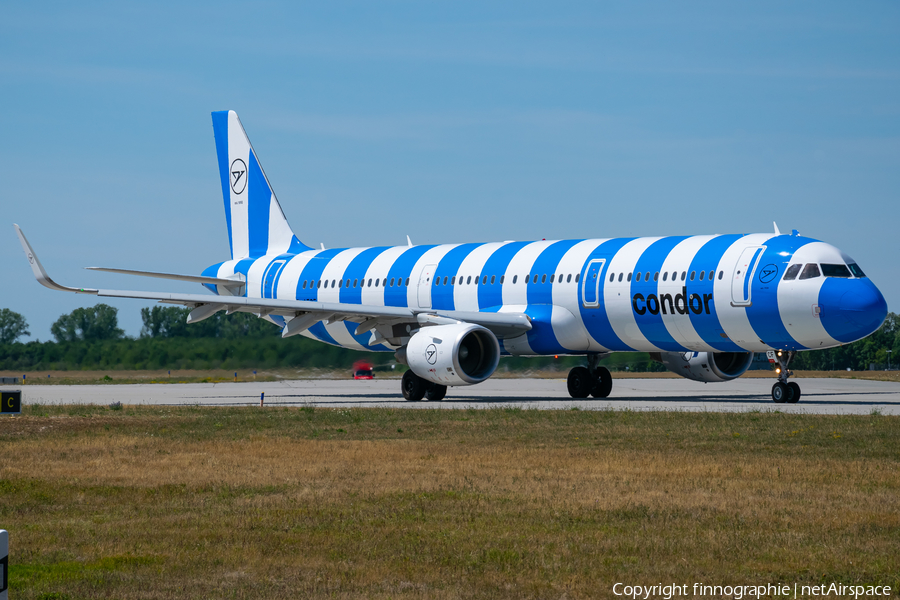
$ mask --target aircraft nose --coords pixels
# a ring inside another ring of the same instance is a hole
[[[868,285],[862,286],[857,290],[845,292],[841,298],[840,305],[841,312],[845,314],[846,318],[868,334],[877,330],[885,320],[888,311],[886,302],[880,291],[866,279]]]
[[[830,336],[842,342],[851,342],[864,337],[876,331],[884,321],[888,313],[886,301],[878,288],[868,279],[837,280],[833,279],[827,282],[820,293],[820,301],[823,305],[823,323]]]

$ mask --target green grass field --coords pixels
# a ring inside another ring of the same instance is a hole
[[[900,417],[586,411],[257,408],[30,406],[22,416],[0,420],[0,527],[10,530],[10,585],[13,598],[454,598],[611,598],[613,583],[642,584],[875,583],[900,586]]]

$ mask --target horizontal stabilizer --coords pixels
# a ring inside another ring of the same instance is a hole
[[[244,285],[245,277],[241,274],[237,274],[230,278],[224,278],[176,274],[135,270],[97,267],[85,267],[85,269],[90,270],[123,274],[157,278],[182,281],[205,284],[218,285],[229,287],[238,287]]]

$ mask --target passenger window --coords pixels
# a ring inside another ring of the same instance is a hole
[[[657,282],[659,278],[659,272],[656,272],[654,275],[654,282]]]
[[[613,273],[610,274],[610,278],[609,280],[611,283],[614,282],[615,276],[615,274]]]
[[[517,275],[514,275],[513,278],[512,282],[513,284],[517,283]]]
[[[505,279],[505,275],[501,275],[500,279],[500,283],[501,285],[504,284]]]
[[[642,278],[642,274],[641,272],[637,272],[635,275],[635,282],[640,282]]]
[[[451,286],[455,285],[456,281],[456,276],[452,276],[451,281]]]
[[[802,267],[802,264],[793,264],[787,268],[783,280],[795,280]]]
[[[860,278],[865,277],[864,273],[863,272],[858,266],[858,264],[854,263],[849,265],[849,268],[855,277],[859,277]]]
[[[704,280],[705,276],[705,271],[701,271],[699,276],[699,280],[702,281]]]
[[[724,271],[720,271],[718,275],[718,279],[721,280],[723,279]]]
[[[623,275],[621,272],[618,276],[618,282],[621,282],[623,279]]]
[[[628,282],[630,282],[632,278],[632,274],[630,271],[627,275],[626,280]]]
[[[404,285],[408,287],[410,283],[410,278],[406,278],[405,283]]]
[[[554,283],[555,278],[555,274],[551,274],[550,281],[551,284]]]
[[[393,287],[395,282],[395,278],[391,278],[389,286],[392,287]]]
[[[846,265],[842,264],[823,264],[821,265],[822,273],[825,277],[830,277],[849,278],[851,275],[850,271]]]
[[[468,276],[467,279],[466,283],[469,284],[471,284],[471,278],[472,280],[471,276]]]
[[[681,275],[681,281],[685,281],[686,277],[686,272],[682,272]]]
[[[575,275],[575,282],[578,283],[580,279],[580,273]]]
[[[353,286],[355,288],[357,287],[358,279],[354,279]]]
[[[306,289],[307,287],[307,283],[308,283],[305,279],[303,283],[302,289]]]
[[[541,283],[546,283],[547,276],[548,275],[544,274],[541,279]]]
[[[448,283],[448,278],[446,275],[443,279],[443,284],[445,287]]]
[[[672,275],[672,280],[675,281],[677,280],[677,271],[674,271]]]
[[[568,274],[566,280],[567,283],[570,283],[572,278],[571,274]]]
[[[711,282],[714,278],[715,271],[713,270],[711,270],[708,277]]]
[[[668,272],[664,272],[663,275],[663,280],[664,282],[667,281],[668,277]]]
[[[820,273],[818,265],[814,263],[807,263],[798,279],[802,280],[809,279],[819,277]]]
[[[692,271],[690,275],[690,281],[694,281],[696,273],[695,271]]]
[[[495,283],[495,276],[492,275],[490,281],[492,285]]]

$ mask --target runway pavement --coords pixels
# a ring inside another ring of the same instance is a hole
[[[528,409],[641,410],[719,411],[744,412],[757,410],[823,414],[868,414],[874,411],[887,415],[900,414],[900,383],[842,379],[796,379],[803,391],[799,404],[774,404],[769,393],[774,380],[751,378],[716,384],[704,384],[682,379],[655,379],[615,379],[612,395],[605,399],[574,400],[567,395],[565,379],[492,379],[475,386],[450,388],[444,401],[411,403],[403,400],[398,379],[366,381],[340,380],[290,380],[275,382],[107,385],[27,385],[21,387],[24,403],[79,404],[108,404],[118,401],[124,404],[217,406],[222,405],[259,405],[261,392],[265,394],[265,406],[384,407],[461,409],[468,408],[519,407]]]

